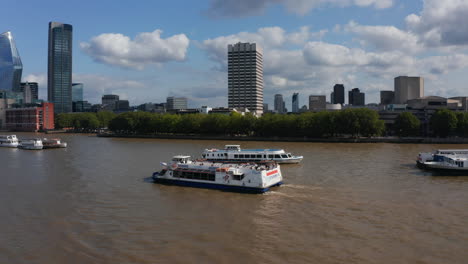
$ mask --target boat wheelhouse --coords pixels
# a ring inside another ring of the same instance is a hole
[[[468,175],[468,149],[442,149],[436,151],[432,153],[419,153],[417,160],[417,165],[419,168],[431,170],[451,172],[462,173]]]
[[[263,193],[267,191],[272,187],[282,185],[282,176],[279,164],[273,163],[257,164],[253,163],[237,164],[216,163],[205,160],[191,160],[189,156],[174,156],[170,163],[161,163],[163,167],[161,171],[154,172],[152,178],[157,183],[194,187],[217,189],[228,191],[256,193]]]
[[[28,150],[42,150],[43,148],[42,140],[37,138],[33,139],[29,139],[21,140],[18,146],[20,148]]]
[[[18,138],[15,136],[17,135],[0,135],[0,147],[9,147],[14,148],[18,147],[19,143]]]
[[[283,149],[241,149],[240,145],[225,145],[225,149],[205,149],[202,155],[203,158],[211,161],[224,162],[250,162],[273,161],[279,163],[298,163],[303,160],[303,156],[294,156],[290,153],[285,152]]]

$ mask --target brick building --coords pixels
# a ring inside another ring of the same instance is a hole
[[[25,131],[32,132],[48,130],[54,129],[54,103],[43,103],[39,106],[6,109],[6,120],[5,125],[8,130],[17,131]]]

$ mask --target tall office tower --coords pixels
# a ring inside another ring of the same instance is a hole
[[[330,97],[330,103],[333,104],[334,104],[334,92],[331,92]]]
[[[355,106],[364,106],[365,104],[365,94],[361,92],[360,92],[359,88],[355,88],[348,92],[348,96],[349,104]]]
[[[19,92],[24,93],[25,93],[25,90],[29,90],[31,91],[32,101],[38,100],[38,83],[36,82],[21,82],[20,87],[20,88]]]
[[[324,95],[310,95],[309,98],[309,110],[312,111],[321,111],[326,110],[326,96]]]
[[[73,29],[71,25],[54,22],[49,22],[48,55],[48,100],[54,104],[55,113],[66,113],[72,111],[72,33]]]
[[[83,101],[83,84],[81,83],[73,83],[72,86],[72,102],[74,102]]]
[[[380,104],[383,105],[393,104],[394,102],[394,95],[395,97],[394,91],[380,91]]]
[[[345,102],[345,93],[344,91],[345,89],[343,84],[335,84],[333,90],[333,103],[336,104],[342,104],[342,106]]]
[[[298,93],[294,93],[292,97],[292,112],[295,113],[299,112],[299,95]]]
[[[281,94],[275,94],[274,101],[274,109],[276,112],[281,114],[286,112],[285,109],[285,103]]]
[[[263,57],[261,48],[254,43],[238,43],[233,45],[228,45],[228,107],[232,108],[241,107],[247,108],[253,113],[260,116],[263,112]]]
[[[166,102],[166,106],[168,110],[176,110],[187,109],[188,107],[187,98],[185,97],[167,97]]]
[[[395,104],[405,104],[408,100],[412,99],[416,99],[424,96],[424,81],[422,77],[415,77],[399,76],[394,79]]]
[[[102,107],[106,110],[112,111],[115,110],[117,102],[119,101],[119,96],[117,95],[108,94],[102,96],[101,101]]]
[[[15,42],[12,36],[11,32],[8,31],[0,34],[0,90],[19,92],[22,72],[23,67]]]

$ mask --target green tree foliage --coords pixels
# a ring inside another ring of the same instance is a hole
[[[401,137],[415,136],[419,136],[421,122],[419,120],[416,116],[409,112],[404,112],[400,114],[399,114],[395,121],[394,127],[395,131],[396,134]]]
[[[99,121],[99,125],[101,128],[105,128],[109,126],[109,123],[112,119],[116,117],[116,114],[110,111],[99,111],[101,112],[97,112],[96,115]]]
[[[456,114],[457,120],[457,134],[460,136],[464,137],[468,137],[468,113],[462,113],[460,112]]]
[[[456,115],[453,111],[446,109],[440,109],[442,110],[438,110],[431,118],[430,121],[431,127],[433,131],[435,136],[446,137],[453,133],[456,129],[458,124],[457,116]]]
[[[116,133],[137,134],[172,134],[176,133],[183,134],[194,134],[246,136],[283,137],[326,137],[347,135],[352,136],[369,136],[380,135],[384,130],[383,121],[379,120],[377,112],[367,109],[351,109],[342,111],[332,112],[305,113],[298,115],[288,115],[266,114],[258,118],[249,113],[242,115],[234,112],[229,115],[217,114],[190,114],[184,115],[151,113],[145,112],[128,112],[117,115],[110,112],[61,114],[56,117],[56,127],[71,127],[78,131],[88,131],[98,128],[107,127]]]

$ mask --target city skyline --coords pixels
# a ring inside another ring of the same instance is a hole
[[[125,8],[131,3],[123,3],[111,8],[106,1],[96,4],[92,10],[87,7],[88,1],[83,1],[82,6],[72,4],[73,14],[61,14],[53,1],[10,3],[0,21],[5,28],[0,30],[13,32],[23,63],[23,82],[39,82],[40,98],[45,99],[47,84],[47,24],[53,20],[74,25],[73,82],[85,83],[85,99],[97,104],[103,94],[115,93],[137,105],[146,102],[164,102],[167,96],[187,96],[191,107],[204,105],[227,106],[227,65],[226,46],[239,41],[257,43],[263,48],[265,85],[263,101],[272,105],[274,94],[282,93],[289,109],[293,92],[301,94],[299,105],[307,104],[307,96],[313,94],[329,94],[335,83],[342,83],[348,88],[359,87],[366,95],[366,101],[378,103],[380,90],[393,90],[393,79],[398,76],[420,76],[425,78],[425,94],[447,97],[465,95],[467,78],[465,72],[468,65],[467,47],[468,39],[462,32],[467,18],[468,3],[429,0],[413,3],[394,0],[352,1],[322,1],[321,5],[313,6],[314,1],[304,1],[303,7],[292,1],[263,1],[258,6],[244,5],[228,1],[221,6],[215,1],[183,4],[190,6],[182,11],[174,7],[180,3],[176,1],[159,5],[146,3],[139,7]],[[18,21],[13,15],[20,13],[29,13],[28,19]],[[132,23],[123,23],[121,17],[132,17]],[[175,20],[174,15],[181,12],[184,18]]]

